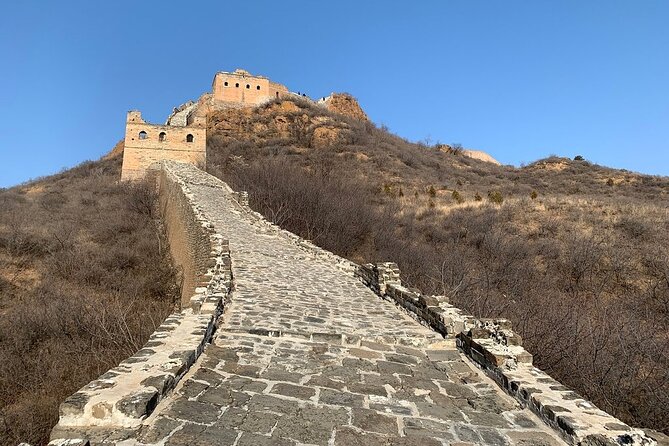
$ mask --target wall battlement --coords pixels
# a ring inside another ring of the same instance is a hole
[[[122,170],[121,175],[122,180],[134,180],[144,177],[151,165],[162,160],[172,160],[194,164],[203,168],[206,166],[206,117],[194,117],[191,122],[184,125],[154,125],[146,122],[139,111],[131,111],[127,113]]]
[[[287,87],[271,81],[267,78],[263,76],[255,76],[242,69],[238,69],[232,72],[218,72],[214,77],[212,84],[213,99],[217,101],[246,105],[259,105],[263,103],[283,96],[289,93]]]

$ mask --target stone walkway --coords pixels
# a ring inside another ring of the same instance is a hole
[[[414,320],[390,302],[384,301],[347,272],[297,245],[290,239],[251,217],[226,194],[203,185],[189,185],[219,234],[230,240],[234,288],[214,340],[172,395],[161,403],[146,423],[138,439],[143,444],[180,445],[426,445],[553,445],[564,444],[528,410],[523,410],[458,352],[452,340],[445,340]]]

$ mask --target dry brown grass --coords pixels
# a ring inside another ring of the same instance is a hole
[[[519,169],[486,163],[407,142],[372,125],[338,118],[300,101],[287,113],[274,103],[245,115],[242,124],[229,125],[230,116],[213,115],[208,151],[209,169],[236,188],[250,191],[251,204],[271,220],[339,254],[357,261],[397,261],[406,282],[427,292],[447,295],[455,304],[478,316],[502,316],[511,318],[538,366],[627,422],[669,432],[669,335],[669,222],[667,206],[669,178],[645,176],[554,156]],[[351,137],[327,149],[309,148],[310,134],[318,124],[320,115],[334,119]],[[272,125],[280,117],[283,126],[297,126],[279,139]],[[503,201],[497,205],[488,198],[497,190]],[[264,134],[252,132],[258,122],[263,124]],[[452,196],[457,189],[460,201]]]
[[[0,191],[0,444],[16,444],[23,440],[34,445],[47,444],[50,429],[57,421],[59,403],[82,386],[136,351],[173,308],[178,294],[174,272],[168,260],[166,246],[153,205],[155,198],[152,188],[146,184],[131,186],[117,183],[120,176],[120,158],[95,162],[87,162],[71,170],[21,186]]]

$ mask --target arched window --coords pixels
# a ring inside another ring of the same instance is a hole
[[[279,98],[279,92],[276,92],[276,98]]]
[[[147,133],[144,131],[140,131],[139,134],[139,139],[142,140],[147,138]]]
[[[239,83],[236,83],[235,86],[237,89],[239,87]]]
[[[188,134],[186,137],[186,142],[191,143],[194,141],[194,136],[192,134]]]
[[[246,89],[250,89],[250,85],[248,84],[246,84]]]
[[[159,137],[159,141],[161,142],[165,141],[166,135],[166,133],[164,132],[160,132]]]
[[[228,86],[228,82],[226,80],[224,83],[224,86],[228,87],[226,86]]]
[[[259,89],[260,91],[261,87],[259,85],[256,87],[258,91]]]

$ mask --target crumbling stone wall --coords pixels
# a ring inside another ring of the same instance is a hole
[[[122,180],[131,180],[144,177],[151,165],[162,160],[173,160],[193,164],[204,168],[206,164],[206,121],[202,118],[196,119],[192,124],[185,126],[153,125],[144,121],[139,111],[130,111],[127,116],[126,125],[126,133],[124,143],[124,152],[121,177]]]
[[[161,213],[166,229],[171,255],[181,274],[181,305],[183,309],[189,305],[191,297],[195,292],[196,287],[200,285],[203,276],[212,265],[210,232],[197,217],[192,204],[188,199],[181,185],[161,167],[158,175],[159,201]]]
[[[191,114],[195,111],[198,106],[198,103],[194,101],[189,101],[177,107],[175,107],[166,122],[166,125],[171,126],[185,126],[189,124],[189,118]]]

